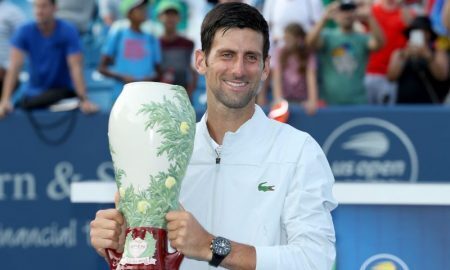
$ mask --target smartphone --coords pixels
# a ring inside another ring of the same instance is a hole
[[[410,31],[408,44],[413,46],[417,46],[420,47],[425,46],[425,38],[424,31],[422,30],[416,29]]]

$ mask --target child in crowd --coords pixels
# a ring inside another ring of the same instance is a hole
[[[118,29],[112,28],[108,34],[103,50],[99,66],[99,72],[108,77],[114,78],[117,82],[112,96],[114,101],[121,92],[124,84],[136,81],[153,81],[158,80],[161,76],[160,64],[161,62],[161,52],[159,40],[150,34],[142,32],[141,26],[145,21],[147,17],[147,0],[125,0],[121,2],[121,10],[126,15],[130,22],[129,27],[119,28]]]
[[[314,114],[317,109],[318,98],[316,66],[316,61],[314,56],[307,48],[305,42],[306,34],[302,27],[296,23],[291,23],[285,28],[284,37],[284,46],[278,50],[273,72],[273,94],[274,104],[284,99],[290,102],[296,102],[302,104],[308,114]]]
[[[177,0],[161,0],[156,9],[158,14],[158,18],[162,23],[164,27],[164,34],[160,37],[160,41],[162,52],[162,60],[161,64],[162,76],[162,81],[164,82],[183,86],[187,91],[188,95],[191,97],[193,92],[196,87],[197,73],[191,66],[194,47],[194,43],[190,40],[183,37],[178,34],[177,27],[180,21],[180,13],[182,8],[181,3]]]

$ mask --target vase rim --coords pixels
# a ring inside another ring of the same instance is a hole
[[[166,83],[161,82],[149,81],[139,81],[135,82],[126,83],[123,88],[130,88],[131,86],[138,85],[154,85],[169,86],[174,86],[174,85]]]

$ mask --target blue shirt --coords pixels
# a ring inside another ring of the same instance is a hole
[[[48,36],[44,36],[39,30],[36,22],[29,22],[20,27],[12,38],[12,46],[27,54],[29,61],[29,70],[30,78],[25,96],[36,96],[44,92],[49,89],[73,89],[67,58],[70,55],[81,53],[81,47],[78,33],[74,26],[66,22],[57,19],[54,31]]]
[[[159,41],[152,34],[136,32],[128,27],[110,31],[103,47],[102,53],[114,59],[113,71],[122,75],[130,76],[140,81],[146,77],[150,77],[156,75],[156,65],[161,63],[161,50]],[[118,81],[114,96],[118,95],[124,84]]]

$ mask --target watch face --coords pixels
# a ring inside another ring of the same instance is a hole
[[[216,237],[213,242],[212,245],[212,251],[216,254],[221,256],[225,256],[229,254],[231,250],[231,244],[229,240],[222,237]]]

